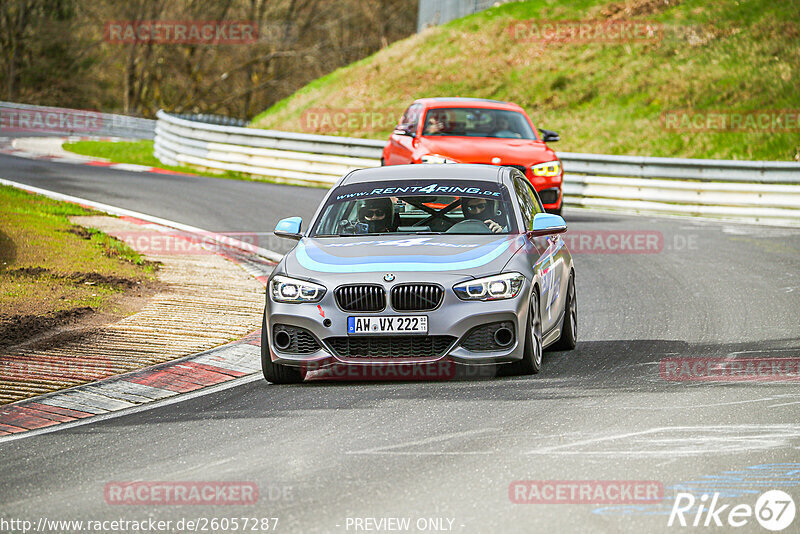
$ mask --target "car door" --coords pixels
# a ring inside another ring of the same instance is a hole
[[[564,303],[565,287],[565,264],[570,260],[565,255],[565,243],[559,234],[551,236],[530,237],[531,244],[529,256],[532,270],[539,273],[541,282],[540,295],[543,333],[547,333],[558,323]],[[537,213],[545,213],[542,205],[530,183],[519,171],[515,170],[513,174],[514,187],[520,206],[523,218],[523,223],[528,231],[533,229],[533,219]]]
[[[384,165],[407,164],[412,163],[412,155],[414,148],[415,136],[397,133],[402,130],[416,134],[423,106],[422,104],[412,104],[404,113],[394,133],[391,134],[388,149],[384,157]]]

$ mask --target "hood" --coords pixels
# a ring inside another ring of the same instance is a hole
[[[354,274],[356,279],[362,280],[373,277],[367,274],[403,273],[404,279],[417,273],[424,275],[438,273],[462,277],[469,276],[478,277],[501,272],[506,263],[524,243],[524,236],[519,234],[505,235],[480,234],[480,235],[371,236],[336,238],[303,238],[285,258],[284,269],[288,275],[321,279],[330,274]]]
[[[462,163],[492,164],[492,158],[501,157],[500,164],[528,165],[555,160],[555,152],[542,142],[534,140],[481,138],[447,137],[423,137],[417,150],[420,155],[431,153],[450,157]]]

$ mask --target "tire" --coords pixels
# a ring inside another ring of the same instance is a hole
[[[549,213],[561,216],[562,212],[563,204],[562,205],[555,209],[553,209],[545,210]]]
[[[528,318],[525,336],[525,343],[523,353],[523,357],[520,361],[504,365],[499,368],[501,376],[520,375],[528,375],[537,374],[541,371],[543,352],[542,340],[541,317],[538,290],[534,289],[532,293],[528,311]]]
[[[261,344],[261,355],[262,369],[264,377],[268,382],[275,384],[297,384],[303,382],[305,375],[305,370],[301,368],[296,368],[284,365],[273,363],[271,359],[265,317],[262,321]]]
[[[577,340],[577,324],[578,318],[574,271],[571,271],[567,291],[567,299],[565,303],[565,311],[559,340],[552,346],[552,350],[561,351],[573,350],[576,346]]]

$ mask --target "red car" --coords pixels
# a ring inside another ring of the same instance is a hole
[[[544,143],[559,141],[558,133],[540,129],[539,134],[528,116],[520,106],[511,103],[477,98],[427,98],[417,100],[408,107],[384,149],[381,161],[383,165],[430,163],[477,163],[513,166],[523,171],[538,193],[546,210],[560,215],[562,205],[562,190],[563,168],[554,151]]]

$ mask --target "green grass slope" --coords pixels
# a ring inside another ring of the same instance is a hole
[[[615,3],[596,0],[534,0],[503,5],[426,31],[396,43],[367,58],[317,80],[259,115],[252,123],[253,127],[360,137],[386,138],[403,109],[415,98],[438,96],[469,96],[513,101],[526,109],[537,126],[558,131],[562,140],[555,146],[559,151],[727,159],[784,160],[800,159],[800,2],[765,0],[631,0]],[[530,37],[545,21],[652,21],[659,30],[654,37],[627,42],[538,41]],[[782,111],[786,123],[748,123],[747,113]],[[721,117],[744,113],[740,130],[721,127]],[[669,121],[686,111],[693,113],[694,126]],[[527,20],[515,35],[510,26]]]

